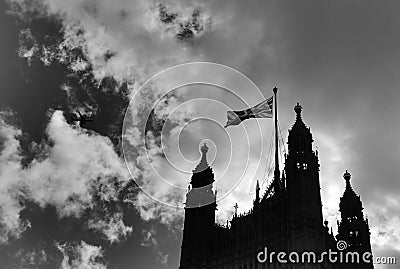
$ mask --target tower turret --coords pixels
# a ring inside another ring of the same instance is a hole
[[[323,224],[319,177],[319,163],[317,155],[312,149],[312,135],[309,128],[304,123],[301,116],[302,108],[298,102],[294,109],[296,113],[296,119],[294,124],[289,132],[288,143],[288,154],[285,161],[286,184],[288,205],[289,214],[291,218],[290,222],[293,228],[292,240],[291,244],[292,250],[301,251],[309,249],[322,249]]]
[[[339,209],[340,207],[341,217],[343,219],[361,219],[363,218],[363,214],[362,209],[363,211],[362,203],[359,195],[356,194],[353,189],[351,185],[350,178],[351,180],[351,174],[346,170],[345,174],[343,176],[346,182],[344,194],[340,200]]]
[[[308,154],[312,153],[312,141],[313,143],[312,135],[310,131],[310,128],[306,126],[302,119],[301,112],[302,114],[302,107],[298,102],[294,109],[296,113],[296,120],[292,128],[289,133],[288,143],[289,147],[289,153],[304,154]]]
[[[186,196],[185,216],[180,266],[180,269],[184,269],[188,268],[192,269],[203,268],[207,265],[208,260],[210,257],[214,238],[213,229],[215,221],[216,199],[216,195],[213,189],[214,175],[212,170],[208,165],[206,156],[208,151],[207,145],[205,143],[201,148],[201,159],[199,163],[193,171],[190,184],[193,188],[190,188]]]
[[[359,253],[360,259],[360,263],[349,266],[348,268],[373,268],[373,263],[364,263],[361,257],[366,252],[371,253],[370,234],[368,220],[364,218],[363,212],[363,208],[360,196],[356,194],[350,183],[351,176],[347,169],[343,176],[346,182],[344,193],[340,200],[339,208],[341,215],[341,220],[338,224],[338,232],[337,239],[347,242],[347,247],[346,251],[356,252]]]
[[[205,187],[212,184],[214,181],[214,175],[212,170],[209,166],[207,160],[207,154],[209,149],[205,142],[201,148],[201,159],[199,163],[195,168],[193,171],[193,175],[190,183],[194,189],[195,188]]]

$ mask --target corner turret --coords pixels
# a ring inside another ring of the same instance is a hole
[[[339,208],[341,215],[341,220],[338,224],[338,231],[337,240],[345,241],[348,247],[347,247],[346,251],[356,252],[362,255],[366,252],[371,252],[370,238],[370,234],[368,222],[364,217],[362,203],[359,195],[356,194],[351,185],[350,178],[351,180],[351,174],[346,170],[343,176],[346,182],[345,190],[340,200]],[[361,262],[357,268],[373,268],[373,264]],[[352,266],[347,268],[353,268]]]

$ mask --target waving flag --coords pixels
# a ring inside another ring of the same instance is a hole
[[[273,112],[272,108],[273,106],[273,96],[269,98],[260,103],[253,107],[245,110],[239,111],[228,111],[227,114],[227,118],[228,120],[225,126],[225,128],[231,125],[237,125],[241,123],[243,121],[247,119],[254,118],[272,118]]]

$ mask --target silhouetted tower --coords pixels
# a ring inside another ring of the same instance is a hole
[[[307,250],[322,251],[323,247],[323,229],[322,206],[320,193],[319,172],[319,164],[318,155],[312,149],[313,138],[309,128],[304,123],[301,116],[302,108],[298,102],[294,109],[296,113],[296,120],[292,128],[289,132],[288,141],[288,153],[285,164],[288,210],[288,223],[289,239],[288,246],[290,251],[303,251]],[[303,268],[314,268],[314,265],[307,265]]]
[[[360,264],[349,264],[342,268],[352,268],[356,269],[373,268],[373,263],[364,263],[362,257],[365,252],[371,253],[370,234],[368,220],[364,217],[362,203],[359,195],[356,194],[353,189],[350,182],[351,176],[347,169],[343,177],[345,178],[346,184],[344,193],[340,200],[339,208],[341,215],[341,222],[338,223],[338,231],[337,240],[341,240],[346,242],[348,247],[347,247],[346,251],[359,253],[360,260]],[[372,261],[372,255],[369,260]]]
[[[215,215],[216,205],[216,195],[213,189],[214,175],[212,170],[207,163],[206,156],[208,148],[205,142],[201,149],[202,155],[200,163],[194,169],[190,184],[192,188],[188,192],[186,196],[185,216],[181,255],[180,265],[180,269],[187,269],[210,268],[208,260],[212,254],[214,234]]]

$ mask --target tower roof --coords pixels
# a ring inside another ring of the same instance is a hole
[[[346,187],[343,196],[343,198],[349,199],[350,198],[358,198],[359,201],[359,196],[356,194],[351,185],[350,178],[351,180],[351,174],[346,170],[343,176],[346,182]]]
[[[207,161],[206,154],[207,156],[208,148],[205,142],[201,148],[201,155],[202,153],[201,159],[198,165],[197,165],[193,171],[191,182],[192,187],[195,188],[203,187],[208,185],[212,186],[211,185],[214,181],[214,175],[212,170]]]
[[[342,215],[342,219],[346,218],[347,217],[351,217],[356,216],[361,218],[363,215],[362,211],[363,209],[361,200],[359,195],[356,194],[352,187],[350,182],[351,176],[351,175],[346,169],[346,171],[343,176],[346,182],[346,185],[345,190],[342,197],[340,198],[340,202],[339,207]]]
[[[301,115],[303,107],[302,107],[298,102],[294,108],[295,113],[296,111],[296,120],[292,128],[292,131],[296,130],[297,131],[308,131],[309,133],[309,128],[307,127],[306,126],[302,119],[302,115]]]
[[[309,127],[306,126],[302,119],[301,113],[302,111],[302,107],[298,102],[294,108],[294,110],[296,113],[296,118],[295,122],[289,132],[288,142],[289,146],[289,153],[291,152],[302,153],[306,152],[308,153],[312,152],[312,143],[313,141],[311,132]]]

